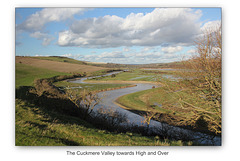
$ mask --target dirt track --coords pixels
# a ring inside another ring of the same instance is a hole
[[[77,72],[92,72],[104,69],[106,69],[107,68],[99,67],[98,67],[86,65],[73,64],[65,62],[59,62],[55,61],[45,60],[36,59],[28,57],[18,57],[17,55],[16,59],[16,63],[20,63],[25,64],[36,67],[43,68],[55,71],[62,72],[72,73]]]

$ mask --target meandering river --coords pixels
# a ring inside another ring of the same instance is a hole
[[[144,90],[151,89],[154,84],[143,83],[139,83],[135,85],[137,86],[132,87],[114,90],[107,91],[98,93],[99,96],[103,98],[99,104],[93,109],[96,110],[99,108],[110,108],[119,112],[126,115],[129,125],[146,126],[147,126],[146,122],[144,125],[144,118],[141,116],[131,112],[122,108],[118,105],[114,103],[117,98],[124,95]],[[160,129],[167,129],[167,135],[177,138],[180,134],[185,135],[189,137],[196,142],[203,144],[214,145],[221,145],[221,137],[213,136],[198,132],[193,132],[193,131],[181,128],[168,125],[157,121],[151,120],[149,126],[149,128],[153,130],[155,129],[159,130]],[[90,79],[94,77],[89,77],[87,78],[83,78],[70,81],[70,82],[75,83],[86,83],[84,82],[86,79]],[[114,74],[121,73],[119,72],[113,72],[102,76],[107,76]],[[96,77],[102,77],[98,76]]]

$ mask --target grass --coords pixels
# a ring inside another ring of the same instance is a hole
[[[193,111],[193,107],[188,105],[191,104],[195,107],[199,107],[202,109],[208,109],[208,104],[206,104],[204,99],[199,98],[200,93],[190,90],[186,88],[180,89],[178,82],[168,81],[166,86],[158,88],[141,91],[123,96],[117,99],[117,103],[123,106],[128,108],[130,110],[138,111],[142,113],[141,111],[146,111],[150,110],[159,114],[161,114],[160,117],[156,115],[155,119],[161,122],[165,122],[171,125],[185,127],[197,130],[208,133],[213,134],[214,132],[211,127],[211,123],[204,124],[200,126],[192,119],[198,119]],[[209,114],[212,118],[217,118],[217,114],[211,113],[213,114]],[[213,110],[208,112],[214,112]]]
[[[166,79],[177,80],[178,76],[179,78],[179,71],[167,71],[149,70],[141,70],[137,69],[127,72],[122,72],[118,74],[116,74],[116,77],[108,76],[91,79],[87,80],[88,81],[99,81],[97,80],[106,81],[148,81],[155,82],[162,79]]]
[[[22,98],[16,98],[15,117],[15,144],[18,146],[39,146],[43,145],[48,146],[60,146],[65,145],[70,146],[74,145],[81,146],[149,146],[171,146],[190,145],[193,143],[186,143],[181,141],[159,140],[159,138],[141,136],[140,134],[130,133],[117,133],[99,129],[78,117],[75,117],[64,112],[60,109],[53,108],[55,104],[48,103],[48,107],[41,107],[41,104],[34,104]],[[20,63],[16,63],[16,89],[22,86],[33,86],[33,82],[35,79],[48,78],[59,75],[71,75],[63,72],[58,72],[40,68]],[[111,88],[118,88],[129,85],[127,84],[81,84],[82,89],[87,89],[93,91],[98,91]],[[132,73],[128,72],[124,72],[118,75],[115,79],[128,80],[142,76],[140,71],[136,71]],[[59,87],[67,87],[65,86],[74,87],[79,86],[78,84],[62,81],[54,84]],[[131,98],[136,100],[133,101],[144,108],[144,101],[137,98],[141,97],[142,93],[139,93]],[[147,74],[145,78],[154,76],[152,74]]]
[[[107,68],[97,67],[93,66],[84,64],[80,61],[68,59],[69,58],[62,58],[61,61],[57,59],[61,59],[57,57],[43,57],[43,59],[38,58],[34,57],[26,57],[16,56],[15,62],[17,63],[30,65],[34,67],[47,69],[48,70],[60,72],[71,73],[82,73],[84,72],[89,73],[105,69]],[[49,60],[44,60],[46,59],[51,59]],[[63,59],[65,60],[62,60]]]
[[[53,104],[43,108],[41,105],[30,103],[27,99],[19,98],[15,98],[15,145],[18,146],[166,146],[173,145],[171,146],[191,145],[191,142],[187,143],[180,141],[161,140],[157,137],[146,137],[139,134],[131,133],[123,133],[109,132],[106,130],[99,129],[78,117],[73,116],[52,108]],[[58,75],[68,75],[68,73],[58,72],[35,67],[20,63],[16,63],[16,90],[21,86],[33,86],[33,82],[35,79],[48,78]],[[108,88],[116,88],[128,85],[129,84],[81,84],[82,87],[91,90],[100,90]],[[75,87],[77,84],[62,81],[55,84],[60,87],[68,86]],[[24,98],[29,96],[25,95]]]
[[[168,109],[170,108],[165,108],[165,104],[177,104],[178,102],[178,98],[175,97],[171,94],[162,88],[154,88],[156,89],[151,89],[130,94],[122,96],[123,97],[118,98],[117,102],[124,106],[128,107],[128,108],[136,110],[147,111],[148,108],[147,101],[149,98],[149,102],[152,109],[153,110],[157,112],[171,114],[175,113],[174,114],[174,115],[180,113],[180,112],[173,110],[176,108]],[[161,107],[157,106],[160,105],[161,105]],[[185,113],[181,113],[181,115],[183,114]]]
[[[123,87],[129,86],[129,84],[80,84],[63,81],[61,81],[59,82],[54,83],[55,86],[62,88],[71,87],[69,88],[74,87],[80,87],[78,88],[74,88],[80,90],[81,90],[85,89],[91,91],[98,91],[112,89]]]
[[[122,72],[118,74],[116,74],[116,77],[109,76],[101,77],[94,79],[89,79],[90,81],[94,80],[99,81],[97,80],[106,81],[113,81],[117,80],[124,81],[133,81],[131,80],[138,81],[154,81],[156,76],[157,75],[149,74],[145,74],[138,70],[136,70],[132,72]]]
[[[145,91],[141,91],[126,95],[123,96],[118,98],[117,101],[117,102],[126,107],[130,109],[145,111],[147,110],[147,107],[145,102],[139,97],[142,95],[146,93],[151,90],[143,90]]]
[[[48,78],[59,75],[71,75],[68,73],[58,72],[45,69],[35,67],[24,64],[18,63],[16,63],[16,71],[15,69],[16,77],[16,82],[15,84],[17,89],[20,86],[33,86],[33,83],[35,79],[46,78]]]
[[[173,145],[171,146],[191,145],[191,141],[187,143],[179,141],[160,140],[155,137],[147,137],[132,133],[116,133],[98,129],[86,122],[77,117],[69,116],[51,111],[45,112],[44,109],[39,108],[36,106],[20,99],[16,99],[16,111],[15,130],[16,146],[42,146],[40,145],[49,146],[89,146],[87,145],[96,146],[166,146]]]
[[[170,99],[172,98],[169,95],[167,99],[165,96],[168,95],[160,88],[154,88],[156,89],[151,89],[137,92],[120,97],[115,101],[118,103],[131,110],[144,111],[148,111],[149,109],[147,100],[148,100],[149,97],[150,108],[151,106],[151,111],[156,111],[154,112],[161,113],[172,114],[176,115],[176,111],[172,109],[167,108],[169,109],[164,108],[164,106],[159,107],[158,105],[162,105],[165,100],[169,101],[168,98]],[[162,99],[160,99],[164,97],[165,97],[166,98]]]
[[[188,93],[187,91],[183,91],[173,92],[166,87],[156,88],[137,92],[125,95],[117,99],[117,103],[118,103],[132,110],[148,111],[148,99],[152,110],[161,113],[163,113],[175,116],[189,117],[192,113],[190,115],[189,110],[182,110],[179,104],[179,98],[183,98],[191,102],[198,102],[195,100],[190,100],[192,93]],[[118,80],[127,81],[131,80],[138,81],[149,81],[156,82],[156,80],[162,82],[176,91],[182,88],[178,86],[178,82],[174,79],[166,78],[165,75],[169,75],[178,77],[180,72],[181,71],[176,71],[168,70],[164,71],[152,70],[134,70],[130,72],[123,72],[118,74],[114,77],[108,76],[109,77],[100,78],[101,81],[109,81]],[[173,106],[169,107],[169,105],[170,104]],[[155,78],[155,80],[152,79]]]
[[[62,62],[72,63],[75,64],[85,65],[88,64],[82,61],[77,60],[65,57],[55,56],[51,56],[49,57],[31,57],[34,58],[44,60],[48,60]]]

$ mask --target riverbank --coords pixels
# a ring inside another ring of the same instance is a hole
[[[73,119],[81,118],[81,111],[77,108],[68,100],[64,96],[64,92],[60,90],[55,86],[51,83],[70,77],[58,76],[59,77],[46,78],[39,80],[35,81],[37,86],[33,87],[23,87],[20,85],[16,92],[16,98],[20,100],[19,102],[26,101],[27,106],[33,107],[34,111],[39,111],[42,115],[46,115],[50,114],[49,118],[54,118],[53,120],[57,119],[56,115],[66,117],[70,117]],[[150,134],[148,130],[153,128],[154,129],[158,129],[163,127],[161,123],[150,121],[152,122],[148,127],[144,125],[143,127],[144,118],[140,116],[123,109],[113,103],[113,102],[119,95],[124,95],[135,92],[148,89],[152,89],[157,84],[149,84],[149,81],[143,81],[135,86],[126,88],[123,87],[113,87],[119,89],[111,90],[114,88],[109,88],[105,91],[98,94],[98,95],[105,94],[107,95],[102,101],[99,105],[94,108],[96,110],[103,108],[112,114],[118,114],[113,117],[111,116],[112,122],[115,118],[119,118],[115,116],[125,116],[132,119],[128,121],[130,121],[131,126],[116,126],[114,122],[114,126],[110,125],[109,122],[99,121],[95,121],[98,119],[89,117],[89,119],[83,121],[90,123],[94,128],[100,129],[104,129],[110,132],[124,133],[129,132],[133,134],[140,133],[149,136],[155,135],[159,135],[155,132]],[[33,135],[36,133],[39,137],[44,133],[50,129],[51,125],[46,129],[42,127],[46,127],[44,123],[41,122],[41,120],[33,121],[31,117],[26,115],[27,119],[31,118],[30,120],[23,122],[20,121],[16,124],[20,125],[17,127],[25,132],[20,132],[20,140],[23,138],[27,139],[26,135],[28,130],[36,130]],[[169,138],[175,140],[183,140],[179,136],[173,135],[169,132],[173,130],[168,130],[167,134],[159,134],[160,141],[164,138]],[[76,80],[83,84],[81,85],[87,86],[86,82],[82,81],[88,79],[87,77]],[[24,118],[26,117],[22,115],[23,113],[16,111],[19,115],[15,117]],[[72,145],[72,143],[67,141],[66,144],[68,145]],[[136,83],[140,81],[128,81],[132,83]],[[30,109],[24,105],[20,107],[23,108]],[[105,116],[105,114],[100,116],[102,120]],[[49,139],[51,136],[43,134]],[[57,138],[57,135],[53,140],[50,138],[50,142]],[[93,89],[97,86],[97,84],[93,85]],[[108,87],[109,85],[105,83],[106,86],[104,88]],[[131,76],[131,73],[127,73],[127,75]],[[112,73],[108,73],[109,77]],[[132,75],[129,79],[133,79]],[[188,143],[187,143],[187,145],[193,145]],[[27,129],[23,128],[27,126]],[[206,144],[211,144],[209,143],[203,143]],[[129,85],[124,85],[126,87]],[[107,106],[109,108],[104,108]],[[68,125],[72,125],[67,123]],[[108,127],[113,126],[110,128]],[[39,131],[40,133],[36,132]]]
[[[27,83],[28,86],[23,86],[22,83],[17,80],[18,84],[18,88],[16,88],[15,111],[15,145],[18,146],[173,146],[192,145],[191,142],[173,141],[153,136],[143,136],[139,134],[131,132],[118,133],[113,130],[113,131],[106,130],[87,121],[78,116],[79,111],[77,109],[70,101],[58,96],[58,92],[53,92],[60,90],[52,86],[49,80],[53,80],[47,73],[53,72],[53,76],[56,76],[60,73],[42,70],[34,67],[37,71],[42,71],[42,77],[47,78],[37,82],[44,87],[34,87],[33,79]],[[32,74],[24,70],[31,71],[33,67],[27,66],[27,68],[16,68],[16,75],[21,74],[21,77],[24,77],[24,73],[27,73],[29,78],[32,78]],[[41,91],[35,91],[41,88]]]
[[[136,87],[133,87],[125,89],[121,89],[113,90],[105,92],[101,92],[98,94],[101,98],[104,94],[104,97],[102,101],[99,105],[97,105],[95,109],[99,109],[98,106],[107,110],[111,110],[120,112],[121,114],[126,115],[128,120],[127,122],[132,125],[147,127],[148,125],[145,124],[145,119],[143,116],[147,114],[147,111],[145,106],[144,105],[142,109],[139,109],[139,106],[133,106],[137,104],[130,105],[129,107],[124,106],[114,103],[117,99],[118,98],[122,96],[124,97],[130,95],[135,95],[137,91],[137,93],[141,93],[146,94],[146,90],[148,91],[162,89],[160,88],[153,88],[153,84],[149,84],[149,82],[143,81],[145,83],[139,83],[139,81],[134,81],[134,83],[138,83]],[[169,126],[170,124],[168,125],[164,125],[164,126],[169,128],[168,133],[165,137],[179,138],[179,136],[174,135],[180,130],[182,134],[185,133],[183,137],[186,137],[186,135],[194,140],[200,136],[204,136],[205,140],[204,141],[200,141],[201,144],[212,144],[211,137],[215,138],[215,140],[216,145],[220,145],[220,142],[218,137],[216,138],[213,136],[208,136],[205,134],[200,134],[198,130],[184,126],[174,125],[176,126]],[[170,123],[167,121],[173,121],[173,120],[177,121],[174,117],[170,117],[166,113],[156,113],[156,116],[160,114],[162,115],[160,115],[162,119],[160,122],[155,122],[151,124],[150,122],[149,126],[151,126],[157,129],[162,127],[162,123],[159,123],[161,122]],[[129,81],[99,81],[95,80],[97,81],[91,81],[95,83],[93,84],[100,83],[104,83],[104,84],[112,82],[116,83],[117,82],[128,82],[129,84]],[[142,104],[142,99],[134,99],[134,101],[128,101],[136,103],[139,102],[141,103],[136,105],[138,105]],[[82,80],[78,80],[76,83],[84,84],[86,82]],[[159,119],[153,118],[151,119],[159,121]],[[190,133],[194,136],[189,136],[189,132]],[[177,129],[182,126],[182,129]],[[151,112],[155,111],[153,108]],[[190,129],[193,131],[188,131],[188,129]],[[84,78],[82,79],[86,80],[88,79]],[[132,107],[136,107],[137,108],[132,108]]]
[[[57,112],[43,106],[39,106],[39,104],[33,104],[25,100],[20,99],[16,99],[16,103],[15,138],[16,138],[15,145],[18,146],[174,146],[191,145],[191,143],[185,143],[180,141],[160,140],[159,138],[143,136],[139,134],[133,133],[120,133],[110,132],[104,129],[100,129],[85,121],[77,117],[67,115],[61,112]]]
[[[207,125],[208,125],[206,121],[200,118],[197,124],[193,121],[191,119],[194,113],[191,113],[191,109],[183,108],[182,109],[179,103],[179,99],[184,97],[187,98],[191,98],[189,93],[184,90],[177,90],[174,92],[170,91],[164,86],[160,88],[151,89],[137,92],[118,97],[115,102],[119,106],[130,111],[138,114],[142,116],[146,115],[146,113],[150,111],[156,115],[151,119],[161,122],[166,123],[173,126],[180,127],[186,129],[192,130],[196,132],[200,132],[208,134],[214,136],[221,136],[221,134],[216,135],[216,133],[210,130]],[[189,99],[189,101],[195,101]]]

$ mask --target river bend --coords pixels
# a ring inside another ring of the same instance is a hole
[[[147,126],[148,125],[143,123],[144,119],[143,117],[137,114],[131,112],[122,108],[118,105],[114,103],[118,97],[128,94],[144,90],[151,89],[154,84],[140,83],[139,83],[135,85],[137,86],[107,91],[98,93],[98,95],[102,98],[103,98],[99,104],[93,109],[96,110],[100,108],[108,108],[114,110],[116,110],[121,113],[126,115],[128,120],[127,122],[131,125],[143,126]],[[217,145],[217,146],[221,145],[221,137],[213,136],[198,132],[193,132],[193,131],[181,128],[168,125],[157,121],[151,120],[150,123],[149,127],[152,129],[157,128],[155,129],[160,129],[164,126],[165,129],[169,129],[168,134],[172,136],[175,135],[177,136],[180,132],[182,134],[184,133],[189,136],[191,136],[191,139],[199,143],[204,144],[213,145]],[[90,79],[94,77],[89,77],[87,78],[83,78],[70,81],[70,82],[75,83],[86,83],[84,82],[86,79]],[[108,76],[112,74],[116,74],[120,72],[112,72],[102,76],[104,76]],[[101,76],[97,76],[97,77],[101,77]]]

